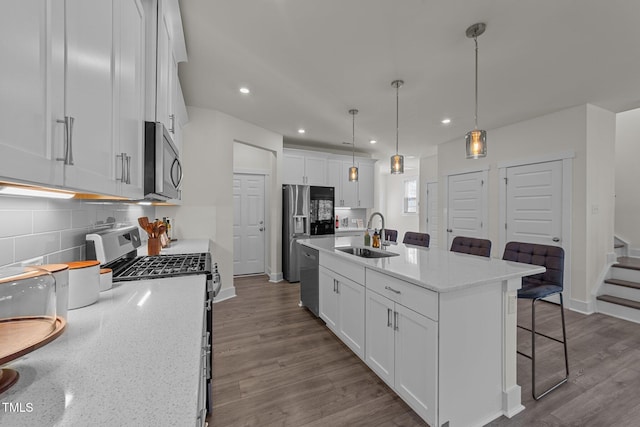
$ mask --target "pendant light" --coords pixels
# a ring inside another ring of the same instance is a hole
[[[478,48],[477,37],[483,34],[486,28],[486,24],[482,23],[477,23],[466,29],[466,36],[469,38],[473,38],[475,42],[475,129],[467,133],[465,138],[466,144],[466,159],[477,159],[482,157],[486,157],[487,153],[486,130],[478,130]]]
[[[355,164],[355,116],[359,111],[356,109],[350,109],[348,113],[352,115],[352,167],[349,168],[349,182],[358,182],[358,169]]]
[[[398,154],[398,144],[399,122],[399,88],[404,84],[404,80],[394,80],[391,85],[396,88],[396,154],[391,157],[390,162],[391,170],[391,174],[404,174],[404,156]]]

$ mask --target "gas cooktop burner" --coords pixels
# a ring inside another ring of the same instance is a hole
[[[211,267],[210,255],[206,253],[196,253],[192,254],[167,255],[151,256],[143,256],[132,259],[120,259],[104,266],[113,270],[113,281],[119,281],[138,280],[152,278],[157,278],[196,274],[211,273]]]

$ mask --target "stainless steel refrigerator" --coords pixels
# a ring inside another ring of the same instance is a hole
[[[310,237],[310,226],[309,222],[310,208],[310,186],[304,185],[288,185],[283,185],[283,237],[282,241],[283,255],[283,275],[285,279],[290,282],[296,282],[300,280],[299,271],[299,254],[298,246],[296,242],[299,239],[305,239]]]
[[[296,282],[300,280],[300,255],[297,240],[323,235],[331,235],[335,234],[334,197],[334,187],[327,187],[285,184],[283,188],[283,237],[282,241],[283,255],[283,277],[290,282]]]

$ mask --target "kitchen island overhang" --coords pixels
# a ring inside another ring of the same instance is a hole
[[[521,286],[521,277],[544,272],[544,267],[456,253],[436,248],[424,248],[401,244],[390,247],[387,251],[398,255],[379,258],[362,258],[336,249],[348,247],[363,247],[360,237],[331,237],[303,240],[299,243],[319,250],[321,269],[324,264],[337,279],[345,277],[363,285],[367,303],[374,301],[368,295],[386,297],[399,307],[405,305],[417,312],[421,312],[420,297],[395,294],[397,286],[375,285],[382,280],[404,286],[408,294],[418,291],[430,297],[424,301],[436,301],[435,309],[425,309],[423,314],[432,321],[437,333],[435,360],[436,377],[427,388],[433,389],[436,398],[417,399],[403,398],[401,385],[389,384],[416,412],[432,425],[441,425],[448,421],[452,425],[483,425],[502,415],[511,417],[523,410],[520,387],[516,382],[516,349],[517,291]],[[383,377],[376,361],[365,350],[358,355],[387,383],[395,381]],[[372,328],[368,308],[362,328]],[[351,265],[349,269],[341,271],[341,265]],[[367,329],[366,336],[376,338]],[[355,351],[354,343],[347,343]],[[370,347],[362,343],[362,349]]]

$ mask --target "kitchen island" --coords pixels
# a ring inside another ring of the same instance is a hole
[[[99,300],[94,304],[68,312],[67,327],[61,336],[47,345],[6,365],[20,373],[19,382],[0,396],[0,426],[77,426],[204,425],[202,409],[206,393],[203,376],[207,354],[203,352],[206,315],[207,282],[205,274],[114,283],[111,289],[100,293]],[[209,246],[209,240],[183,240],[162,251],[175,253],[206,252]]]
[[[340,250],[352,247],[362,247],[362,239],[358,237],[302,239],[301,244],[319,250],[320,316],[332,331],[431,426],[481,426],[502,415],[510,417],[523,410],[520,387],[516,383],[516,296],[523,276],[545,272],[542,267],[456,253],[440,249],[399,244],[384,251],[372,249],[371,258],[357,256]]]

